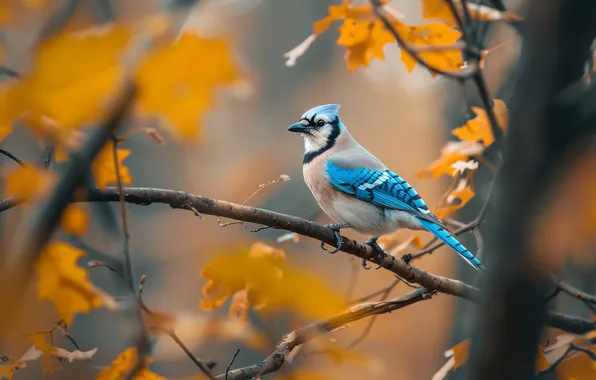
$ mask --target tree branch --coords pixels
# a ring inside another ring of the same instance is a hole
[[[289,354],[297,347],[334,330],[348,323],[356,321],[370,316],[382,314],[397,310],[412,304],[431,298],[432,293],[423,288],[419,288],[393,300],[378,302],[372,302],[355,305],[345,312],[324,320],[307,325],[286,335],[272,353],[260,363],[230,371],[224,374],[218,375],[215,379],[220,380],[228,379],[231,380],[246,380],[279,370],[284,364]]]

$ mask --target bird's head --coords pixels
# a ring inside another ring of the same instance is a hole
[[[308,158],[312,159],[317,155],[331,148],[345,127],[339,118],[338,111],[341,105],[335,104],[328,104],[315,107],[302,114],[300,121],[290,126],[288,130],[292,132],[299,133],[303,136],[305,149],[305,164]]]

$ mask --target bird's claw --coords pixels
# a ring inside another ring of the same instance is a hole
[[[371,247],[375,253],[376,252],[378,256],[379,262],[379,266],[375,269],[377,270],[383,267],[385,258],[388,256],[382,248],[377,244],[378,237],[373,237],[365,242],[364,244],[371,246]],[[366,270],[370,270],[370,267],[367,267],[366,263],[366,259],[362,259],[362,264],[361,262],[362,267]]]
[[[329,228],[334,232],[337,242],[338,242],[336,248],[332,250],[329,250],[324,247],[324,242],[320,242],[321,249],[322,249],[331,254],[334,254],[341,250],[343,241],[341,235],[338,228],[333,228],[333,225],[326,225],[325,227]]]

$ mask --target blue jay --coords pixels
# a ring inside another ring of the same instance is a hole
[[[388,169],[383,163],[354,140],[338,116],[339,105],[334,104],[316,106],[304,113],[299,122],[289,126],[288,131],[299,133],[303,136],[305,153],[303,161],[303,174],[306,183],[320,207],[336,224],[326,225],[336,233],[338,248],[330,253],[336,253],[341,246],[340,228],[351,228],[373,237],[366,242],[378,251],[382,266],[384,257],[382,251],[376,242],[380,235],[391,233],[400,228],[415,230],[427,230],[453,249],[469,264],[477,270],[484,270],[483,264],[468,250],[451,235],[442,221],[432,213],[418,194],[405,180]]]

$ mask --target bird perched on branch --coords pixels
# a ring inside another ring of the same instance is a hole
[[[379,236],[393,232],[399,228],[429,231],[459,254],[468,263],[477,270],[484,270],[484,266],[475,256],[453,237],[441,220],[432,213],[418,194],[405,180],[388,169],[383,163],[354,140],[339,117],[338,112],[340,106],[336,104],[316,106],[304,113],[299,122],[289,126],[288,131],[299,133],[303,136],[305,152],[303,163],[303,172],[305,181],[322,210],[336,223],[326,226],[334,231],[338,244],[337,248],[329,253],[336,253],[341,247],[342,238],[338,231],[344,228],[352,228],[371,237],[366,243],[372,246],[379,255],[380,265],[384,262],[385,254],[376,242]]]

